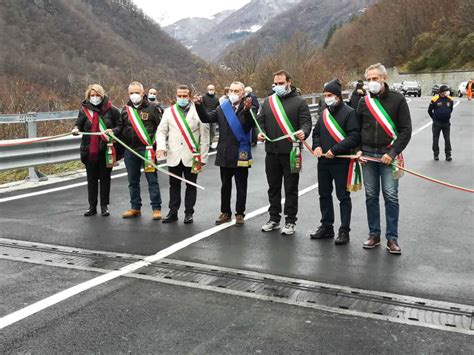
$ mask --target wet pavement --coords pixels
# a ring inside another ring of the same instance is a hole
[[[5,328],[0,335],[0,351],[41,353],[70,352],[240,353],[415,352],[474,352],[473,336],[329,312],[156,282],[119,278],[91,289]],[[251,213],[267,205],[266,180],[264,169],[264,147],[260,145],[254,149],[254,167],[250,170],[247,213],[251,216],[243,227],[230,226],[170,255],[170,259],[282,276],[297,279],[456,303],[474,306],[473,210],[474,206],[472,194],[449,189],[406,175],[400,182],[400,242],[403,252],[401,256],[390,255],[383,247],[368,251],[361,248],[368,232],[363,191],[352,194],[353,202],[351,241],[348,245],[336,247],[332,240],[311,241],[308,234],[318,226],[320,217],[317,191],[316,160],[304,152],[304,168],[300,181],[300,190],[306,189],[300,198],[296,235],[283,238],[278,231],[263,234],[259,228],[269,218],[266,213]],[[120,253],[151,255],[213,227],[219,213],[220,195],[220,178],[213,156],[197,182],[207,189],[199,192],[194,225],[184,225],[182,211],[178,222],[166,225],[152,220],[146,185],[142,183],[143,217],[126,221],[119,216],[128,206],[127,177],[119,177],[112,182],[111,216],[106,218],[98,216],[86,219],[82,215],[87,206],[85,186],[2,202],[2,199],[54,188],[50,186],[0,195],[1,238]],[[415,134],[405,153],[407,167],[433,177],[470,188],[474,186],[473,135],[474,105],[464,100],[455,108],[451,130],[454,161],[432,161],[430,126],[418,131],[430,121],[426,112],[429,98],[417,98],[409,102]],[[96,277],[96,273],[2,259],[0,254],[0,317],[67,288]],[[160,175],[164,214],[167,210],[169,178]],[[74,180],[55,187],[82,182]]]

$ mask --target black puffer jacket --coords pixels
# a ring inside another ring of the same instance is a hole
[[[385,82],[385,88],[382,94],[377,95],[369,94],[373,97],[377,97],[384,108],[394,123],[398,132],[398,137],[391,148],[387,147],[391,143],[391,139],[385,132],[370,112],[364,100],[360,100],[357,111],[359,119],[359,124],[361,128],[361,150],[365,152],[384,154],[388,153],[393,159],[405,149],[411,139],[412,127],[410,112],[406,99],[402,94],[390,90]]]
[[[91,132],[92,124],[82,109],[85,108],[98,113],[103,120],[107,128],[111,128],[114,134],[116,135],[120,133],[122,129],[122,122],[119,110],[111,104],[107,96],[105,96],[102,102],[99,106],[94,106],[87,100],[83,101],[82,105],[77,118],[75,125],[81,132]],[[87,162],[89,153],[90,141],[91,136],[83,135],[80,148],[80,156],[82,162]],[[106,148],[106,144],[104,140],[100,138],[99,151],[101,154],[105,154]]]
[[[145,128],[152,140],[156,133],[157,128],[161,120],[161,112],[157,105],[149,102],[145,95],[141,104],[136,108],[141,118]],[[121,115],[123,123],[123,128],[120,136],[125,142],[128,145],[135,150],[144,150],[146,146],[142,142],[136,133],[129,119],[126,107],[123,107]],[[134,107],[133,103],[129,101],[126,106]]]
[[[216,109],[219,105],[219,100],[217,96],[215,95],[209,95],[209,93],[207,93],[203,96],[202,97],[202,103],[206,109],[208,111],[212,111]]]
[[[239,158],[239,151],[240,145],[229,125],[220,106],[215,110],[207,112],[203,105],[200,105],[196,105],[196,109],[201,121],[204,123],[218,123],[219,127],[219,138],[215,163],[216,166],[231,168],[236,168]],[[243,102],[241,102],[237,110],[236,114],[242,126],[245,133],[248,133],[255,124],[252,118],[250,111],[243,111]],[[252,109],[255,113],[255,109],[253,106]]]
[[[311,116],[308,105],[304,99],[296,93],[296,88],[293,86],[290,93],[280,98],[282,105],[295,131],[302,130],[305,134],[306,139],[310,134],[312,126]],[[283,135],[283,133],[274,116],[269,103],[269,98],[266,98],[262,105],[258,120],[262,129],[267,135],[271,139],[277,138]],[[287,139],[274,142],[265,141],[265,151],[268,153],[289,154],[292,148],[292,143]]]
[[[339,143],[331,135],[323,122],[322,115],[318,120],[315,125],[312,136],[313,146],[312,145],[313,150],[320,146],[325,154],[330,149],[334,155],[347,155],[353,153],[353,150],[359,146],[360,142],[360,130],[358,121],[355,110],[347,105],[343,102],[340,102],[336,107],[330,108],[330,112],[339,125],[346,134],[346,138]],[[344,159],[329,159],[322,157],[319,162],[329,162],[340,163],[344,161]],[[326,105],[323,105],[322,110],[326,109]]]

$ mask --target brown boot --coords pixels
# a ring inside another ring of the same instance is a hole
[[[392,240],[388,240],[387,245],[387,250],[392,254],[401,254],[401,249],[396,240],[390,239]]]
[[[244,220],[244,215],[242,214],[237,214],[236,217],[236,226],[240,226],[244,225],[245,221]]]
[[[132,218],[141,216],[141,210],[131,209],[129,209],[129,210],[123,213],[122,216],[124,218]]]
[[[372,249],[380,245],[380,236],[372,234],[370,234],[368,239],[364,242],[363,247],[365,249]]]
[[[153,220],[160,220],[162,219],[161,210],[153,210],[152,217]]]
[[[231,215],[227,213],[221,213],[217,220],[215,222],[216,225],[218,225],[229,222],[232,220]]]

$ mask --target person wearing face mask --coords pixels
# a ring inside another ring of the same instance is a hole
[[[207,163],[209,146],[209,125],[201,122],[196,110],[194,103],[190,101],[191,95],[189,87],[183,84],[177,88],[176,97],[176,104],[166,109],[163,116],[157,131],[156,137],[157,147],[157,158],[166,157],[170,173],[181,176],[190,181],[195,183],[197,180],[197,174],[201,171],[202,165]],[[181,181],[171,176],[169,177],[169,190],[170,194],[169,203],[169,214],[161,221],[164,223],[170,223],[178,220],[178,212],[181,202]],[[186,184],[185,199],[184,198],[185,210],[184,224],[193,223],[194,206],[196,202],[197,191],[196,187]]]
[[[148,92],[147,99],[148,97],[149,102],[156,105],[159,110],[161,115],[163,115],[163,111],[164,113],[163,107],[159,104],[157,94],[157,89],[153,87],[151,87]]]
[[[220,167],[221,187],[221,213],[215,222],[217,225],[232,221],[231,199],[232,191],[232,179],[234,177],[237,191],[236,210],[236,225],[240,226],[244,224],[247,192],[248,171],[252,163],[252,157],[250,145],[250,130],[255,124],[249,110],[256,110],[252,105],[251,98],[244,98],[244,85],[240,82],[233,82],[230,86],[228,94],[228,100],[222,102],[216,110],[207,112],[202,103],[201,97],[195,95],[194,100],[198,114],[202,122],[207,123],[219,122],[219,139],[216,158],[215,165]]]
[[[161,119],[161,115],[159,110],[156,105],[150,103],[145,94],[143,86],[140,82],[133,81],[128,88],[129,100],[126,106],[122,110],[122,115],[123,127],[121,136],[127,145],[141,155],[151,161],[156,162],[155,149],[155,134]],[[154,167],[133,154],[126,149],[124,156],[125,163],[127,170],[129,186],[131,208],[122,214],[122,218],[131,218],[141,216],[141,209],[142,203],[140,191],[140,185],[141,169],[144,168],[146,178],[151,201],[152,211],[152,218],[155,220],[161,220],[161,196],[157,173]]]
[[[366,92],[363,86],[364,86],[364,82],[362,80],[358,80],[354,91],[352,92],[349,103],[349,106],[356,110],[358,106],[358,104],[361,98],[365,97],[366,93]]]
[[[216,109],[219,105],[219,100],[217,96],[216,97],[215,86],[211,84],[207,86],[207,90],[206,94],[202,96],[202,103],[204,107],[207,111],[212,111]],[[209,141],[210,151],[214,150],[212,147],[212,143],[216,135],[217,124],[212,122],[209,126],[210,135],[209,136]]]
[[[285,199],[284,213],[286,217],[285,225],[280,233],[284,235],[294,235],[298,208],[298,195],[299,173],[301,166],[301,141],[306,139],[309,135],[312,127],[311,115],[306,101],[296,93],[296,88],[291,85],[291,76],[287,71],[281,70],[274,73],[273,84],[274,94],[264,100],[258,118],[260,127],[271,140],[288,134],[286,139],[275,142],[265,141],[265,147],[266,154],[265,165],[267,180],[269,186],[268,193],[270,204],[269,210],[270,218],[268,222],[262,226],[262,231],[269,232],[280,228],[281,210],[281,197],[282,181],[284,181]],[[260,141],[264,141],[266,137],[260,132],[257,137]]]
[[[403,164],[403,158],[401,154],[408,144],[411,138],[412,130],[411,116],[407,102],[403,95],[390,89],[386,82],[387,78],[386,68],[379,63],[367,67],[365,74],[368,84],[369,94],[360,101],[357,110],[361,132],[361,150],[356,154],[363,163],[363,177],[366,194],[366,202],[369,230],[369,239],[362,245],[366,249],[376,248],[381,242],[381,235],[379,197],[381,188],[385,204],[387,250],[392,254],[401,254],[401,249],[398,242],[398,223],[399,215],[398,180],[401,176],[401,172],[390,164]],[[381,159],[381,163],[364,160],[364,155]]]
[[[340,82],[336,79],[326,84],[323,91],[324,102],[321,116],[316,123],[312,135],[314,156],[318,157],[318,187],[321,215],[321,225],[315,233],[310,234],[311,239],[317,239],[334,238],[334,212],[332,196],[333,186],[333,180],[336,191],[336,195],[339,202],[341,223],[335,245],[343,245],[349,242],[350,223],[352,206],[350,195],[350,190],[356,190],[359,186],[348,186],[348,174],[352,174],[353,170],[349,171],[351,165],[349,160],[343,159],[334,159],[338,155],[350,155],[360,142],[360,130],[355,110],[343,102]]]
[[[445,142],[445,153],[447,161],[452,161],[450,135],[450,120],[454,104],[453,100],[449,95],[449,87],[446,85],[441,85],[439,89],[439,94],[433,97],[428,108],[428,112],[433,121],[432,129],[433,137],[433,143],[432,147],[435,161],[439,161],[439,136],[442,131]]]
[[[83,135],[80,148],[80,157],[86,168],[87,176],[88,198],[89,208],[83,215],[87,217],[92,216],[97,214],[97,209],[99,189],[100,184],[100,194],[101,216],[110,216],[108,208],[110,200],[110,193],[111,171],[116,159],[114,146],[112,140],[107,134],[111,132],[116,135],[121,132],[122,122],[119,110],[113,106],[110,100],[105,94],[103,87],[97,84],[88,85],[83,103],[74,127],[72,133],[77,136],[81,132],[92,132],[94,133],[104,131],[104,135]]]

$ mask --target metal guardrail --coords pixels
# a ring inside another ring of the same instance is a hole
[[[35,167],[39,165],[64,162],[78,160],[80,156],[79,152],[80,138],[71,136],[53,140],[26,145],[20,145],[12,147],[0,147],[0,171],[21,168],[29,168],[28,180],[39,181],[48,179],[44,175],[39,172]],[[37,138],[37,122],[42,121],[50,121],[76,119],[78,115],[78,111],[58,111],[56,112],[30,112],[23,114],[12,114],[0,115],[0,124],[27,124],[28,138]],[[302,97],[312,102],[309,106],[312,117],[314,122],[316,118],[320,94],[309,94]]]

